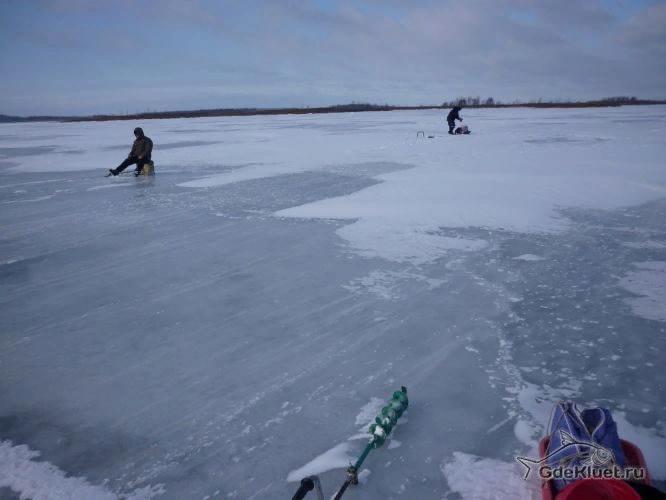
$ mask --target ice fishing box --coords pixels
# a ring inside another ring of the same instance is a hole
[[[144,164],[142,168],[140,173],[145,176],[154,175],[155,172],[154,167],[154,162],[150,161],[150,162]]]

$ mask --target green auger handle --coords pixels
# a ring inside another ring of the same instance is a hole
[[[383,445],[399,419],[408,407],[407,387],[402,386],[400,391],[395,391],[385,407],[382,408],[380,413],[369,427],[369,431],[371,438],[364,450],[354,465],[351,465],[347,470],[347,478],[332,500],[340,500],[340,499],[350,484],[354,485],[358,484],[358,472],[362,464],[372,449],[380,448]]]
[[[372,436],[371,443],[373,448],[379,448],[385,443],[386,439],[401,416],[408,407],[407,387],[402,386],[400,391],[395,391],[392,396],[387,405],[382,408],[380,414],[376,417],[374,422],[369,426],[369,431]]]

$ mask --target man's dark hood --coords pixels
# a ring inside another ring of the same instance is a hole
[[[138,127],[134,129],[134,134],[139,138],[144,137],[144,133],[142,129],[143,128]]]

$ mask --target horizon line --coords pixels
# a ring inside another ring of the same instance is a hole
[[[653,105],[666,104],[666,99],[640,98],[633,96],[617,96],[588,100],[570,100],[558,99],[550,100],[536,99],[523,101],[517,100],[510,102],[496,100],[491,97],[483,99],[477,96],[468,96],[445,102],[441,104],[399,105],[364,103],[354,101],[350,103],[325,106],[248,107],[228,108],[206,108],[183,110],[148,111],[133,113],[104,113],[84,115],[31,115],[25,116],[0,114],[0,123],[32,121],[58,121],[67,122],[90,121],[113,121],[117,120],[191,118],[219,116],[246,116],[292,114],[317,114],[351,112],[389,111],[429,109],[440,109],[460,105],[466,108],[501,108],[511,107],[552,108],[601,107],[612,107],[626,105]]]

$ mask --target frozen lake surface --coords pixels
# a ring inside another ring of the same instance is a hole
[[[553,402],[564,397],[613,409],[621,435],[641,446],[660,488],[666,487],[666,180],[666,106],[576,110],[463,110],[472,136],[448,137],[443,112],[431,111],[58,124],[0,124],[0,498],[262,499],[291,498],[301,475],[319,471],[328,495],[344,480],[344,468],[365,446],[359,435],[384,401],[403,384],[409,388],[410,408],[388,444],[368,457],[363,483],[347,491],[346,499],[535,498],[535,484],[523,481],[514,455],[534,453]],[[155,178],[102,177],[124,158],[137,124],[155,141]]]

